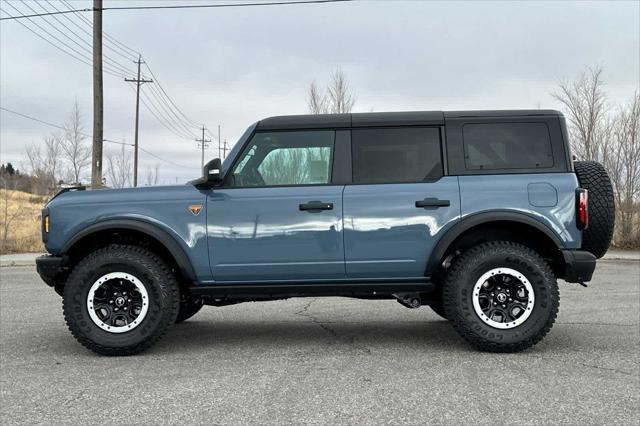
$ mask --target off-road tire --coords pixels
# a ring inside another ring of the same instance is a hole
[[[438,301],[429,303],[429,306],[432,310],[434,312],[441,317],[446,320],[448,320],[447,315],[445,311],[444,306],[441,302],[436,302]]]
[[[442,299],[443,295],[442,288],[444,284],[444,280],[441,276],[434,279],[434,283],[437,286],[437,290],[430,294],[429,298],[426,302],[433,312],[444,319],[448,321],[444,307],[443,301]]]
[[[604,255],[610,246],[613,235],[615,222],[615,205],[613,189],[610,179],[605,169],[600,163],[592,161],[576,161],[574,164],[574,169],[578,179],[580,187],[588,190],[588,199],[589,221],[588,227],[582,232],[582,248],[590,252],[599,259]]]
[[[66,322],[73,336],[83,345],[94,352],[103,355],[115,356],[136,354],[148,348],[164,335],[169,325],[175,323],[180,300],[177,280],[164,261],[154,253],[144,248],[131,245],[118,245],[114,244],[90,253],[74,267],[65,285],[63,297],[63,311]],[[103,274],[117,271],[130,273],[141,280],[149,296],[149,307],[146,315],[140,324],[132,330],[118,334],[110,333],[97,326],[90,317],[86,301],[92,284]]]
[[[518,352],[535,345],[549,332],[557,316],[559,305],[559,292],[556,279],[548,264],[534,251],[520,244],[508,241],[484,243],[471,248],[455,259],[446,277],[443,289],[443,301],[446,315],[459,335],[481,350],[493,352]],[[511,329],[499,329],[486,324],[475,312],[472,301],[474,284],[483,274],[492,268],[513,268],[523,274],[530,283],[534,291],[535,301],[530,316],[521,324]]]
[[[195,298],[189,294],[184,291],[181,295],[179,308],[177,317],[175,322],[178,323],[182,322],[190,318],[200,311],[203,306],[203,302],[201,298]]]

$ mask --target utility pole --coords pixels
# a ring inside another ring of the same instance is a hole
[[[223,145],[223,157],[222,157],[223,159],[226,158],[227,144],[226,138]]]
[[[204,168],[204,154],[205,150],[208,146],[208,143],[212,141],[209,139],[205,139],[205,132],[206,128],[203,124],[201,131],[202,129],[202,138],[200,139],[196,139],[196,142],[198,142],[198,147],[201,147],[202,151],[202,168]]]
[[[222,160],[221,147],[222,143],[220,135],[221,135],[220,128],[221,130],[221,126],[219,124],[218,126],[218,149],[219,153],[218,158],[221,158]]]
[[[93,3],[93,137],[92,152],[91,185],[93,189],[102,187],[102,168],[103,146],[103,82],[102,59],[102,0],[94,0]]]
[[[137,64],[137,76],[135,79],[129,78],[124,79],[125,82],[132,82],[136,83],[136,103],[135,126],[134,149],[134,179],[133,186],[137,188],[138,162],[138,139],[139,117],[139,108],[140,86],[145,83],[150,83],[154,81],[150,79],[146,80],[140,78],[141,64],[145,62],[141,58],[140,54],[138,61],[133,62]]]

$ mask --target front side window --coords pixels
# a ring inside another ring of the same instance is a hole
[[[545,123],[493,123],[491,124],[466,124],[463,128],[465,165],[468,170],[523,169],[549,168],[554,165],[551,142],[548,129]]]
[[[331,130],[320,130],[318,131],[289,131],[256,133],[253,138],[241,154],[232,172],[230,180],[230,186],[239,187],[280,186],[326,184],[330,182],[333,146],[335,132]]]
[[[443,170],[441,158],[440,133],[438,128],[378,128],[352,130],[353,183],[386,183],[419,182],[438,179],[443,175]]]

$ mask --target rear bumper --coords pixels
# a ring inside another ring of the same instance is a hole
[[[596,257],[588,251],[580,250],[561,250],[564,260],[564,280],[568,282],[577,283],[583,283],[591,280],[596,264]]]
[[[63,261],[63,257],[48,255],[44,255],[36,258],[36,268],[38,273],[44,282],[51,287],[55,287],[56,283],[56,279],[60,277],[60,276],[63,271],[62,265]]]

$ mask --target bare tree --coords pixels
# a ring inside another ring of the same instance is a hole
[[[337,68],[331,76],[331,82],[327,90],[328,94],[330,112],[334,113],[347,113],[351,112],[356,100],[349,87],[346,77],[340,68]]]
[[[111,186],[115,188],[123,188],[131,186],[132,168],[131,158],[125,154],[125,146],[123,145],[120,153],[107,155],[108,165],[107,175]]]
[[[553,96],[564,105],[567,118],[573,151],[581,159],[601,162],[607,170],[613,184],[616,204],[616,230],[614,236],[615,244],[621,246],[633,246],[640,243],[640,234],[637,230],[638,210],[637,206],[640,195],[640,143],[638,134],[640,125],[640,94],[636,92],[627,104],[614,109],[607,105],[604,81],[602,77],[603,70],[598,67],[586,69],[574,82],[562,82]]]
[[[640,93],[636,92],[628,103],[618,109],[611,121],[611,138],[606,150],[605,165],[613,183],[616,200],[619,230],[618,235],[619,243],[626,246],[636,244],[640,238],[640,234],[634,225],[634,221],[638,212],[636,206],[637,201],[640,196]]]
[[[551,94],[564,105],[567,111],[573,151],[581,160],[589,160],[602,161],[602,156],[605,151],[604,145],[608,135],[608,131],[606,115],[607,111],[606,96],[604,89],[605,82],[602,77],[602,68],[594,67],[583,72],[578,79],[572,82],[561,81],[558,91]]]
[[[324,114],[328,113],[327,97],[318,87],[314,81],[310,85],[308,91],[308,98],[307,102],[309,111],[313,114]]]
[[[68,162],[70,179],[74,183],[79,183],[81,178],[82,171],[90,164],[92,152],[90,146],[85,142],[87,138],[83,130],[79,108],[76,100],[69,120],[66,124],[61,146],[66,161]]]
[[[153,186],[158,184],[159,178],[159,164],[155,164],[153,168],[148,167],[146,173],[146,186]]]
[[[338,113],[347,113],[351,112],[356,101],[356,97],[352,92],[349,86],[346,76],[339,67],[332,74],[329,86],[324,90],[320,89],[315,82],[310,83],[307,95],[307,103],[309,111],[313,114]]]
[[[61,181],[62,171],[61,144],[61,135],[57,133],[54,133],[44,138],[42,146],[33,144],[26,147],[26,153],[30,168],[31,173],[36,179],[39,193],[52,193],[57,185]]]

